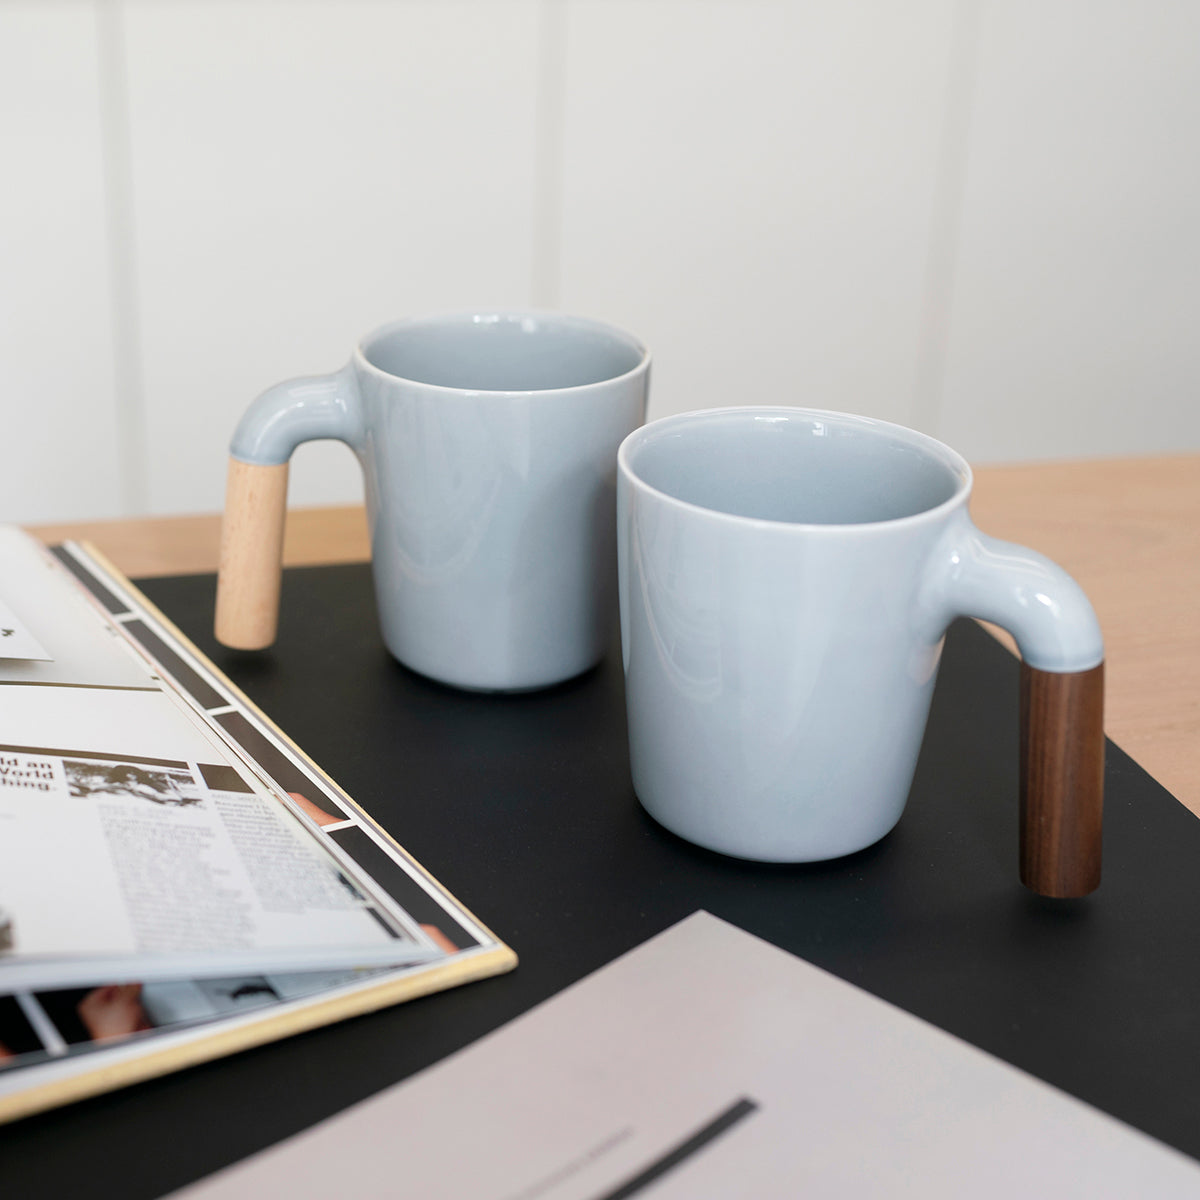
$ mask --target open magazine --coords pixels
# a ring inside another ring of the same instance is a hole
[[[0,1120],[429,991],[512,968],[516,957],[455,901],[97,553],[72,543],[50,552],[17,529],[0,526]]]

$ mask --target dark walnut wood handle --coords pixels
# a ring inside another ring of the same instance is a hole
[[[1022,882],[1039,895],[1061,898],[1083,897],[1100,883],[1104,755],[1103,713],[1104,663],[1087,671],[1059,674],[1021,665],[1020,799],[1020,874]]]

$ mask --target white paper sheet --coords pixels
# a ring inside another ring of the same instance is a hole
[[[1013,1197],[1200,1196],[1200,1165],[1096,1110],[731,925],[700,912],[459,1054],[301,1135],[175,1195],[181,1200],[261,1200],[261,1196],[387,1198],[402,1196],[480,1200],[604,1200],[644,1194],[662,1200],[704,1197]]]

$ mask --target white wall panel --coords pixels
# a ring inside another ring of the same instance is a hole
[[[0,521],[30,522],[119,515],[123,508],[114,383],[113,332],[103,174],[96,25],[92,4],[0,3],[0,448]]]
[[[656,351],[651,415],[722,403],[791,402],[852,409],[926,426],[979,460],[1200,448],[1200,244],[1195,216],[1200,209],[1200,80],[1193,68],[1200,7],[1175,2],[922,0],[907,5],[748,0],[155,0],[0,2],[0,412],[8,455],[0,480],[0,519],[33,521],[116,515],[147,502],[155,512],[218,509],[229,433],[256,392],[284,376],[337,368],[360,333],[395,315],[481,304],[539,304],[589,313],[629,326]],[[347,501],[361,494],[356,463],[340,446],[302,449],[293,474],[293,502]]]
[[[1200,6],[1178,0],[1151,0],[1137,4],[1089,0],[1017,0],[984,8],[940,429],[970,457],[982,460],[1118,454],[1200,448],[1200,155],[1197,151],[1200,122]]]
[[[228,440],[241,411],[260,390],[284,377],[338,369],[359,335],[394,316],[488,304],[529,304],[531,262],[538,9],[533,0],[364,0],[274,3],[263,0],[201,0],[175,3],[135,0],[125,6],[134,198],[152,509],[161,512],[220,508]],[[292,470],[292,503],[346,502],[362,495],[356,462],[340,445],[302,448]]]
[[[792,403],[844,409],[908,421],[915,382],[952,37],[953,5],[937,0],[906,3],[807,4],[773,0],[569,0],[567,10],[562,215],[561,304],[629,325],[656,353],[650,415],[725,404]]]

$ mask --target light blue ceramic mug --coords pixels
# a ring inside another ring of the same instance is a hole
[[[444,683],[477,690],[520,690],[547,686],[579,674],[599,661],[607,644],[615,586],[615,459],[620,441],[644,420],[651,356],[633,336],[600,322],[553,313],[474,312],[397,321],[363,338],[347,366],[333,375],[289,381],[267,390],[248,410],[233,436],[217,604],[216,635],[226,645],[256,650],[275,640],[288,458],[299,443],[316,438],[338,438],[355,450],[363,469],[378,610],[386,646],[405,666]]]
[[[1103,647],[1097,620],[1084,594],[1064,571],[1033,551],[987,538],[967,516],[972,474],[961,456],[929,437],[883,422],[843,414],[788,408],[739,408],[688,413],[650,423],[626,437],[617,459],[621,626],[633,785],[642,804],[663,826],[705,847],[750,859],[799,862],[847,855],[884,837],[900,817],[915,770],[946,628],[960,614],[991,620],[1013,632],[1023,654],[1022,878],[1036,891],[1059,896],[1084,894],[1099,883],[1103,739]]]

